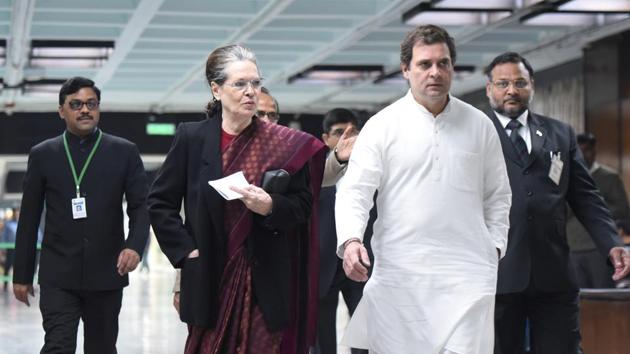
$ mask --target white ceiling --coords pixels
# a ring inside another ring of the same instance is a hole
[[[412,28],[402,23],[402,14],[424,1],[380,0],[0,0],[0,37],[7,40],[7,61],[0,71],[6,85],[15,85],[23,80],[36,78],[63,79],[77,75],[93,78],[103,91],[102,110],[110,111],[199,112],[210,97],[203,73],[206,57],[213,48],[230,43],[243,43],[255,52],[267,86],[278,100],[283,112],[305,113],[322,112],[337,106],[374,110],[400,96],[406,89],[406,84],[375,84],[370,80],[350,85],[316,86],[286,82],[289,77],[315,64],[359,64],[382,65],[388,73],[399,69],[399,46],[404,34]],[[486,26],[446,26],[457,42],[458,65],[471,65],[477,68],[475,73],[457,78],[453,85],[453,93],[460,94],[480,88],[484,83],[480,70],[497,54],[509,50],[523,52],[537,70],[560,64],[581,56],[581,49],[587,42],[630,28],[629,15],[601,17],[596,25],[568,26],[561,22],[554,26],[529,26],[518,23],[521,16],[531,13],[540,1],[515,0],[506,2],[515,10],[510,16]],[[29,48],[31,39],[44,40],[107,40],[116,42],[113,54],[103,67],[96,69],[54,69],[30,68],[28,64]],[[22,111],[56,111],[56,96],[25,95],[20,90],[4,88],[0,100],[3,110]],[[468,2],[479,6],[495,1]],[[592,0],[593,3],[606,3],[601,0]]]

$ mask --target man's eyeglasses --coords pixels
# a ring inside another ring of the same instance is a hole
[[[513,81],[505,80],[501,80],[493,82],[493,84],[496,88],[501,89],[507,89],[511,83],[516,89],[521,89],[526,88],[529,84],[530,83],[526,80],[522,79],[520,79]]]
[[[80,100],[75,99],[68,102],[68,106],[73,110],[77,111],[82,109],[84,104],[90,111],[97,109],[99,106],[99,101],[95,99],[89,99],[85,102]]]
[[[248,85],[251,85],[252,89],[255,90],[259,90],[262,86],[262,79],[254,79],[249,81],[245,80],[239,80],[235,82],[231,83],[225,83],[225,85],[229,86],[239,91],[243,91],[247,89]]]
[[[279,119],[279,116],[277,112],[270,112],[260,111],[260,110],[256,112],[256,116],[261,119],[266,116],[269,120],[274,121],[275,121]]]

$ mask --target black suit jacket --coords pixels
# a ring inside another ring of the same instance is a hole
[[[118,289],[128,285],[128,276],[119,276],[116,266],[118,257],[123,248],[134,249],[141,257],[149,234],[149,223],[146,200],[148,186],[147,177],[137,147],[127,140],[104,133],[81,184],[81,194],[86,200],[87,218],[74,220],[71,208],[71,199],[76,197],[75,185],[64,148],[62,136],[47,140],[31,148],[24,184],[20,216],[17,233],[15,266],[13,282],[21,284],[31,284],[34,276],[37,234],[44,201],[46,205],[45,230],[42,245],[39,272],[39,283],[66,289],[89,290],[107,290]],[[123,195],[126,200],[129,219],[129,235],[125,241],[122,206]],[[78,174],[83,166],[75,162]],[[74,161],[82,160],[73,154]]]
[[[149,213],[156,236],[162,250],[175,267],[182,268],[180,295],[180,315],[182,322],[214,329],[219,303],[218,295],[220,278],[226,262],[226,235],[223,217],[224,199],[206,182],[223,177],[220,147],[221,117],[213,117],[204,121],[180,124],[168,155],[157,176],[149,195]],[[311,212],[312,198],[309,182],[308,166],[306,164],[300,171],[291,177],[286,195],[271,194],[273,201],[272,215],[265,217],[255,216],[253,228],[247,242],[255,294],[268,328],[274,332],[288,325],[290,259],[287,236],[284,231],[297,225],[305,226]],[[185,258],[193,249],[199,249],[200,257],[192,259]],[[183,197],[185,221],[179,216]]]
[[[610,168],[602,165],[594,171],[591,175],[595,183],[611,213],[618,226],[625,220],[630,219],[630,211],[623,182],[618,173]],[[586,230],[577,219],[573,213],[569,213],[569,217],[567,227],[567,231],[569,244],[572,251],[590,251],[596,249],[596,247]]]
[[[321,298],[327,295],[335,277],[336,272],[340,269],[338,265],[342,260],[336,255],[337,247],[337,240],[335,216],[334,208],[335,204],[336,186],[330,186],[321,188],[318,209],[318,226],[320,262],[319,275],[319,296]],[[372,265],[373,263],[373,256],[370,243],[373,230],[373,225],[377,215],[376,204],[370,211],[370,217],[364,235],[363,242],[368,252]],[[369,267],[370,273],[373,267]]]
[[[497,294],[503,294],[524,291],[530,284],[540,291],[564,291],[577,289],[575,273],[569,258],[569,249],[566,236],[567,204],[574,210],[577,217],[584,224],[600,251],[606,255],[612,247],[620,245],[612,218],[589,174],[577,145],[574,132],[570,126],[559,121],[529,112],[528,121],[532,143],[532,149],[528,163],[521,162],[504,128],[493,112],[489,112],[489,116],[494,123],[500,137],[512,190],[512,204],[510,214],[510,226],[507,251],[499,266]],[[559,153],[564,164],[559,185],[555,184],[549,177],[551,163],[550,152]]]

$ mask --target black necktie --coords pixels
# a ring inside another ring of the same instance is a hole
[[[529,154],[527,146],[524,140],[518,132],[519,128],[523,125],[517,120],[513,119],[507,124],[506,129],[511,129],[510,139],[514,146],[518,156],[524,163],[527,163],[529,159]]]

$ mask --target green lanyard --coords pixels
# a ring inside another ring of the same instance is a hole
[[[95,143],[84,164],[80,174],[78,177],[76,171],[71,155],[68,145],[66,136],[66,132],[64,130],[63,138],[64,146],[65,150],[75,183],[76,189],[77,198],[81,197],[80,196],[80,184],[84,176],[88,166],[90,163],[93,156],[99,145],[102,135],[102,131],[99,130],[99,134]]]

